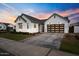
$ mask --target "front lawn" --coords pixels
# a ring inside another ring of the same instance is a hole
[[[9,39],[18,41],[21,40],[22,40],[31,36],[32,36],[32,35],[20,33],[0,33],[0,37]]]
[[[62,41],[60,49],[61,50],[69,52],[74,53],[79,55],[79,34],[66,34],[65,33],[64,38]]]

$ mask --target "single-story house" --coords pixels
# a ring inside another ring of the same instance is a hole
[[[69,21],[68,17],[64,17],[59,15],[55,13],[54,14],[49,17],[49,18],[44,20],[40,20],[34,17],[24,14],[22,14],[16,18],[18,19],[15,20],[16,26],[16,32],[26,32],[33,33],[42,32],[46,32],[59,33],[68,33],[69,31]]]
[[[71,33],[75,32],[73,33],[79,33],[79,22],[75,23],[70,24],[71,29],[73,32]]]

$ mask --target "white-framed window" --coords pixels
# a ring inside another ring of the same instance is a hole
[[[54,19],[56,17],[54,14]]]
[[[19,29],[22,29],[23,27],[22,23],[18,23]]]
[[[29,24],[27,22],[27,29],[29,29]]]
[[[18,18],[19,21],[22,19]]]
[[[36,24],[34,24],[34,28],[36,28]]]

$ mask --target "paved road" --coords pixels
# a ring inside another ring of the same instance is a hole
[[[63,33],[59,34],[61,33],[58,34],[58,33],[51,34],[53,33],[46,33],[38,35],[32,37],[27,40],[27,38],[21,41],[21,42],[25,42],[23,43],[34,45],[46,47],[51,48],[49,47],[54,48],[59,48],[60,47],[61,39],[62,39],[64,34]]]

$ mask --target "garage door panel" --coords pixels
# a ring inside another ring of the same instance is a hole
[[[59,31],[55,31],[55,33],[59,33]]]
[[[59,26],[64,26],[64,24],[59,24]]]
[[[62,31],[64,30],[60,31],[60,33],[65,31]]]
[[[59,27],[54,27],[57,28],[59,29]]]
[[[64,24],[50,24],[52,25],[47,25],[47,30],[48,32],[59,33],[64,33]]]
[[[60,31],[64,31],[64,29],[60,29]]]
[[[54,32],[54,30],[50,31],[53,32]]]
[[[60,27],[61,29],[65,27]]]
[[[50,29],[53,30],[55,29]]]
[[[61,29],[53,29],[59,31]]]
[[[50,27],[53,28],[55,27]]]

